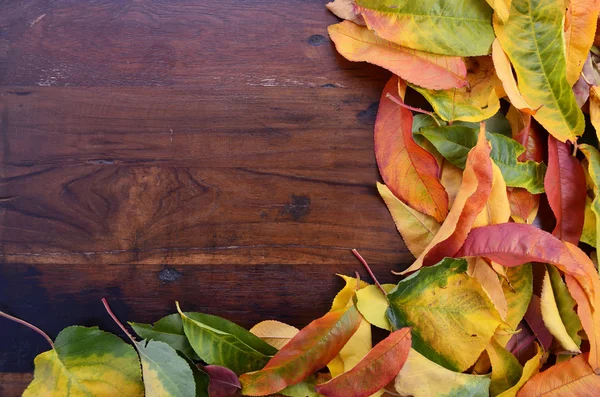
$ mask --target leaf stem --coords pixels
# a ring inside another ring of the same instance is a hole
[[[370,267],[363,257],[360,255],[356,249],[352,249],[352,253],[356,256],[363,265],[375,283],[385,296],[387,296],[387,293],[383,288],[375,276]]]
[[[134,344],[137,343],[135,339],[131,334],[118,319],[111,309],[106,299],[107,298],[102,298],[102,302],[107,312],[113,320],[121,329]]]
[[[25,326],[33,330],[45,338],[53,349],[54,349],[54,345],[52,340],[47,334],[37,327],[23,320],[0,311],[0,316],[4,317],[15,322]]]
[[[406,104],[402,101],[389,93],[388,92],[385,96],[400,106],[412,111],[425,114],[433,117],[433,112],[427,111],[423,109],[411,106]]]

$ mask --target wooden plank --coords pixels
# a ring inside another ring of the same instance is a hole
[[[4,397],[17,397],[21,395],[33,377],[31,373],[0,373],[0,395]]]

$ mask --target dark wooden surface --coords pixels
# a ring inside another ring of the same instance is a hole
[[[384,281],[396,280],[388,272],[412,261],[373,185],[378,178],[372,146],[372,128],[380,92],[389,74],[375,67],[348,62],[336,54],[325,28],[338,20],[323,7],[326,0],[298,1],[259,0],[149,1],[0,0],[0,180],[0,310],[27,319],[53,336],[71,324],[96,325],[117,332],[99,301],[106,296],[121,319],[150,322],[174,311],[175,299],[186,309],[218,314],[249,327],[262,319],[278,319],[301,327],[326,312],[341,282],[333,274],[363,271],[349,250],[357,247]],[[34,356],[47,349],[44,339],[24,328],[0,319],[0,385],[0,396],[17,395],[29,379]]]

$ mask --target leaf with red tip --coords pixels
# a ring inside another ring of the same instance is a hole
[[[412,134],[413,115],[410,110],[400,106],[389,98],[388,94],[396,98],[402,99],[403,95],[399,92],[399,77],[393,76],[386,85],[382,94],[374,131],[375,153],[379,170],[385,183],[394,195],[416,210],[431,216],[438,221],[442,221],[448,213],[448,196],[439,179],[439,167],[434,157],[414,141]]]
[[[209,387],[209,397],[230,397],[235,395],[241,388],[240,381],[235,373],[227,368],[216,365],[209,365],[202,367],[202,370],[208,374],[210,378]]]
[[[544,184],[550,206],[556,218],[556,226],[552,233],[557,237],[573,244],[578,244],[583,230],[585,211],[585,198],[586,184],[584,171],[579,161],[572,154],[570,144],[561,142],[549,134],[548,141],[548,166]]]
[[[408,356],[411,346],[411,339],[410,328],[404,328],[392,333],[378,344],[351,370],[321,385],[317,386],[316,391],[328,397],[367,397],[383,388],[396,377],[402,368]]]
[[[287,343],[266,365],[262,370],[243,374],[240,378],[243,394],[251,396],[262,396],[276,393],[291,385],[297,384],[332,361],[356,331],[360,324],[362,318],[355,307],[351,306],[347,310],[330,312],[319,319],[312,322]]]
[[[470,151],[468,155],[460,189],[456,197],[453,205],[447,217],[438,232],[423,252],[411,266],[400,274],[403,274],[417,270],[423,266],[430,266],[440,261],[445,257],[453,256],[463,243],[479,213],[483,210],[491,194],[493,182],[493,170],[490,155],[491,149],[485,134],[485,127],[482,122],[477,144]]]
[[[599,395],[600,387],[600,376],[595,374],[588,362],[588,354],[584,353],[564,362],[555,365],[531,378],[518,393],[516,397],[536,397],[540,396],[551,397],[591,397]]]
[[[590,363],[594,369],[600,372],[600,280],[594,265],[584,252],[570,243],[561,241],[549,233],[527,224],[512,224],[508,223],[483,227],[472,230],[461,249],[456,253],[456,257],[469,256],[483,256],[507,267],[513,267],[529,262],[551,263],[564,272],[569,291],[578,305],[578,314],[590,342]]]

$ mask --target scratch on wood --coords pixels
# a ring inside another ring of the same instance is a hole
[[[30,27],[32,27],[43,19],[47,14],[43,14],[39,16],[35,19],[35,20],[31,22]]]

